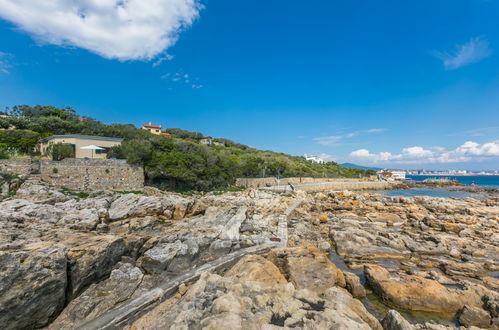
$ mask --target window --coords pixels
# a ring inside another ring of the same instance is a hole
[[[103,150],[99,149],[95,150],[95,153],[98,154],[106,154],[108,153],[108,149],[106,148],[102,149]]]

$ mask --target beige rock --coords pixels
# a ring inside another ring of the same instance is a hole
[[[338,285],[344,288],[346,284],[343,274],[329,259],[327,255],[310,244],[307,244],[301,247],[276,249],[272,250],[269,254],[269,259],[278,266],[281,271],[297,289],[305,288],[317,292],[322,292],[333,286]]]

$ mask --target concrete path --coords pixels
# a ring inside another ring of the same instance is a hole
[[[81,330],[119,329],[132,322],[137,319],[174,294],[182,283],[193,283],[200,277],[203,272],[214,272],[226,269],[234,264],[244,256],[252,254],[263,254],[273,248],[280,247],[286,247],[288,239],[287,220],[291,214],[304,200],[298,200],[286,210],[284,214],[279,217],[278,230],[279,242],[271,242],[238,250],[211,262],[204,264],[170,280],[163,283],[154,289],[133,300],[125,303],[107,312],[77,328]]]

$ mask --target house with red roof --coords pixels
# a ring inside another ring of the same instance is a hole
[[[150,123],[148,124],[143,124],[141,128],[144,130],[148,130],[151,133],[157,135],[162,135],[161,128],[161,126],[159,125],[153,125]]]

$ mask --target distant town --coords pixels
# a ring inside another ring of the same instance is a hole
[[[428,176],[426,175],[437,176],[491,176],[495,176],[499,175],[499,171],[495,170],[496,171],[480,171],[458,170],[438,170],[440,171],[432,170],[405,170],[406,175],[421,175]]]

